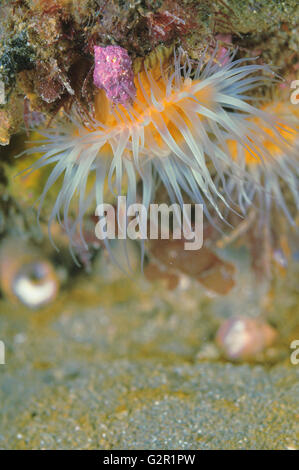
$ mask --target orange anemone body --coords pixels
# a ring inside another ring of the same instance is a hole
[[[162,74],[160,66],[150,70],[151,79],[145,70],[136,75],[134,81],[136,89],[136,97],[132,103],[127,107],[123,105],[114,106],[108,99],[104,90],[99,90],[96,95],[95,100],[95,116],[98,121],[106,126],[108,133],[114,132],[118,133],[121,127],[140,126],[144,128],[144,136],[145,144],[154,140],[155,143],[162,151],[166,149],[165,143],[159,132],[153,124],[157,119],[160,114],[166,126],[168,131],[177,144],[181,144],[185,140],[178,127],[173,124],[172,115],[177,112],[192,132],[193,124],[183,111],[185,102],[191,98],[186,97],[190,95],[191,87],[200,83],[200,80],[194,80],[187,78],[181,82],[180,88],[174,87],[168,95],[166,83],[162,78]],[[213,107],[213,87],[208,85],[197,91],[192,91],[193,96],[199,101],[201,105],[206,106],[210,109]],[[147,99],[153,93],[162,97],[159,101],[161,111],[156,109],[153,105],[151,99]],[[101,149],[100,154],[104,156],[112,155],[110,144],[106,143]],[[203,115],[198,117],[203,120]]]
[[[258,117],[251,118],[249,121],[262,131],[259,136],[260,140],[258,144],[252,137],[248,137],[250,142],[258,148],[256,153],[251,147],[251,151],[244,149],[244,155],[245,161],[248,166],[254,166],[263,163],[259,154],[267,154],[276,159],[282,157],[293,149],[298,138],[299,124],[298,126],[299,110],[294,105],[278,102],[274,104],[261,107],[262,111],[269,113],[277,119],[275,123],[275,132],[273,126],[268,125],[265,121]],[[239,147],[237,141],[231,139],[227,141],[228,148],[234,161],[238,159]]]

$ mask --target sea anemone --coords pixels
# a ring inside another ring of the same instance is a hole
[[[274,78],[267,66],[249,63],[247,58],[235,60],[235,54],[228,53],[220,63],[216,58],[216,50],[212,57],[203,56],[199,62],[193,63],[182,50],[177,50],[169,62],[157,61],[158,65],[149,68],[144,64],[140,72],[134,75],[136,91],[125,105],[112,103],[103,88],[97,91],[94,104],[94,117],[83,123],[74,109],[67,123],[57,123],[56,127],[40,132],[44,139],[40,142],[40,146],[29,149],[26,153],[42,153],[41,158],[27,170],[32,171],[50,164],[54,165],[40,198],[39,213],[47,192],[56,181],[61,181],[61,187],[49,219],[49,227],[56,218],[63,221],[72,246],[74,233],[79,226],[82,241],[85,245],[82,227],[83,216],[95,199],[97,205],[103,203],[109,190],[114,197],[126,193],[128,205],[136,202],[138,181],[142,181],[142,202],[147,208],[153,196],[157,177],[163,182],[172,201],[183,203],[183,193],[187,194],[194,203],[203,203],[206,215],[210,218],[208,207],[212,208],[223,218],[219,205],[220,201],[228,207],[230,194],[226,192],[226,176],[235,173],[240,177],[241,168],[237,159],[233,159],[225,141],[230,139],[237,143],[238,147],[261,160],[264,156],[254,143],[250,119],[258,119],[267,127],[275,130],[275,117],[250,104],[250,92],[266,80],[264,72],[270,72],[267,81]],[[72,198],[78,196],[78,214],[71,222],[69,215]],[[217,185],[211,176],[214,171],[222,183]]]
[[[237,167],[233,167],[231,177],[227,187],[228,192],[236,199],[239,206],[245,214],[247,208],[256,205],[260,212],[260,219],[262,223],[268,223],[273,204],[283,212],[291,224],[295,225],[294,218],[289,207],[291,204],[294,209],[299,209],[298,177],[299,173],[298,161],[299,149],[299,115],[297,107],[289,103],[276,102],[263,106],[262,111],[275,116],[276,123],[274,127],[269,125],[258,117],[250,118],[248,123],[252,128],[254,135],[253,145],[258,149],[263,158],[259,159],[255,152],[250,152],[236,141],[229,139],[227,145],[233,160],[237,162],[239,167],[245,171],[249,177],[239,177],[234,171]],[[291,195],[288,202],[286,198],[287,194]],[[289,202],[292,198],[293,203]]]

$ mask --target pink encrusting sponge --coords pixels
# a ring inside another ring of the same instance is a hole
[[[93,79],[94,77],[94,84],[99,88],[103,88],[107,95],[108,99],[115,103],[124,105],[129,102],[134,100],[136,93],[136,89],[134,83],[134,76],[132,68],[132,62],[126,50],[119,46],[108,46],[106,47],[94,46],[95,64]]]

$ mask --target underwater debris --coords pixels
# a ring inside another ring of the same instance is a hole
[[[227,294],[235,285],[235,268],[233,264],[223,260],[209,249],[204,246],[199,250],[195,251],[188,251],[184,250],[184,240],[151,240],[149,247],[149,252],[151,259],[151,263],[154,264],[156,259],[157,270],[149,269],[148,275],[150,280],[156,273],[158,281],[161,277],[161,273],[175,275],[179,276],[184,274],[196,280],[211,292],[221,295]],[[168,279],[172,289],[175,278]],[[168,276],[163,276],[166,280]]]

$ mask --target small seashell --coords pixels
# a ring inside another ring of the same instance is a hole
[[[216,336],[216,342],[227,358],[231,360],[242,360],[251,359],[272,345],[277,336],[276,330],[262,320],[258,319],[238,316],[230,318],[221,325]]]
[[[2,243],[0,251],[0,282],[1,288],[6,297],[12,302],[20,302],[30,308],[34,309],[39,308],[51,302],[56,298],[59,288],[59,282],[55,270],[49,261],[43,258],[34,250],[23,243],[18,241],[7,241]]]

